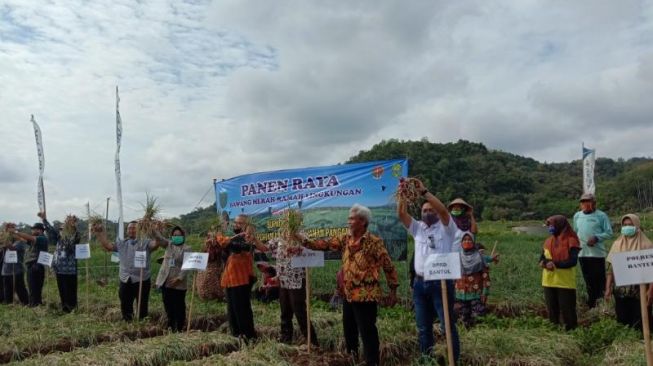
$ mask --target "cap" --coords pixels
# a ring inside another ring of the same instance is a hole
[[[595,197],[593,194],[589,193],[585,193],[583,194],[582,194],[579,200],[580,202],[585,201],[595,201]]]
[[[39,229],[45,231],[45,226],[41,223],[36,223],[30,228],[35,229]]]

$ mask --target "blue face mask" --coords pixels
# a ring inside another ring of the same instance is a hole
[[[632,226],[628,225],[626,226],[622,226],[621,231],[621,232],[624,236],[631,237],[635,235],[637,230],[635,226]]]
[[[555,235],[556,230],[554,226],[548,226],[548,230],[547,228],[548,232],[552,235]]]

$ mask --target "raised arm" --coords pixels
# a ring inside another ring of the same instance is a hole
[[[46,217],[46,213],[45,212],[41,212],[37,215],[42,219],[42,222],[44,225],[47,233],[51,240],[55,243],[59,241],[60,237],[58,230],[55,229],[49,222]]]
[[[36,237],[28,234],[17,231],[15,227],[10,227],[9,229],[8,227],[8,232],[12,234],[12,236],[17,237],[27,242],[29,243],[27,244],[32,244],[36,242]]]
[[[100,231],[95,231],[95,235],[98,240],[102,246],[106,251],[111,252],[116,251],[116,247],[114,243],[109,242],[109,241],[104,230],[98,230]]]
[[[417,187],[420,192],[425,200],[430,203],[433,208],[436,212],[439,218],[443,225],[448,226],[450,220],[450,216],[448,211],[445,205],[434,195],[428,191],[428,190],[421,181],[417,180]]]
[[[154,238],[154,239],[150,244],[150,249],[154,250],[158,248],[159,247],[167,248],[170,244],[170,240],[166,239],[157,229],[153,229],[152,233]]]
[[[412,221],[412,217],[408,214],[406,206],[406,202],[400,200],[397,204],[397,214],[399,219],[404,226],[407,230],[410,226]]]

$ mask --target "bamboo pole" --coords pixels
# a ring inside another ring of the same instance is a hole
[[[449,303],[446,280],[441,280],[441,290],[444,312],[445,329],[445,333],[447,345],[447,351],[449,363],[450,366],[454,366],[455,364],[454,360],[452,339],[451,330],[451,323],[448,303]]]
[[[140,315],[142,296],[143,276],[143,269],[141,266],[140,270],[139,289],[137,305],[137,320],[140,320]]]
[[[640,284],[640,300],[642,321],[644,341],[645,343],[645,350],[646,354],[647,366],[653,366],[653,355],[651,347],[650,335],[649,322],[649,317],[647,303],[647,292],[645,284]]]
[[[190,301],[188,318],[187,325],[187,333],[189,333],[191,329],[192,317],[193,304],[194,300],[194,295],[196,284],[196,279],[197,273],[195,272],[193,276],[192,286],[191,293],[191,297]]]

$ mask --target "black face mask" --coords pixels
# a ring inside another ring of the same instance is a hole
[[[233,230],[235,234],[238,234],[242,233],[243,230],[240,228],[236,227],[235,226]]]

